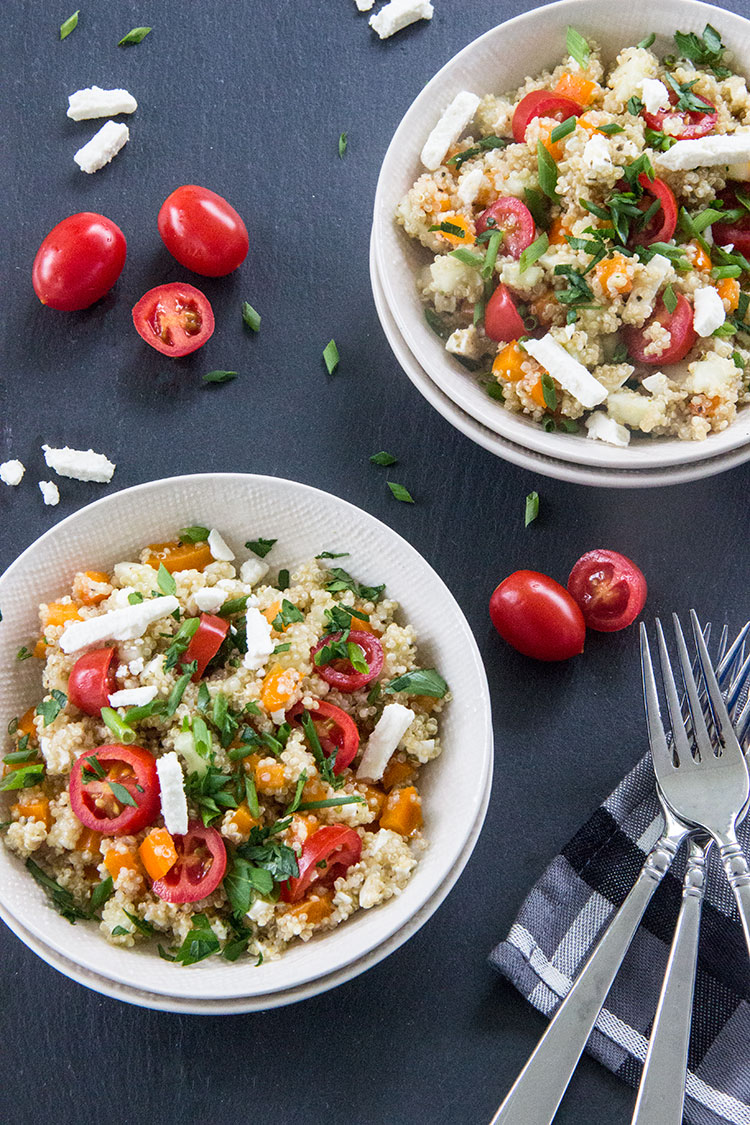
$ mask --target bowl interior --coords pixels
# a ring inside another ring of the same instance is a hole
[[[0,718],[3,728],[38,696],[39,668],[35,661],[18,662],[16,652],[38,635],[37,605],[68,588],[76,570],[96,565],[103,568],[137,555],[142,544],[167,538],[178,527],[197,524],[219,527],[240,558],[245,557],[244,542],[259,535],[279,538],[268,562],[291,567],[325,550],[351,551],[345,567],[365,581],[386,582],[389,594],[401,601],[403,616],[416,627],[422,660],[441,669],[454,696],[441,721],[445,752],[424,775],[422,786],[429,846],[404,894],[373,910],[360,912],[332,934],[290,947],[281,959],[256,967],[212,958],[188,969],[164,962],[152,948],[124,950],[108,945],[94,923],[71,925],[56,914],[15,855],[0,846],[0,903],[22,926],[68,959],[100,975],[149,992],[199,998],[254,996],[292,988],[352,963],[390,937],[421,909],[450,873],[483,810],[482,799],[491,776],[492,746],[490,703],[482,661],[467,622],[446,586],[419,554],[386,525],[344,501],[310,487],[276,478],[236,474],[214,474],[174,478],[138,486],[98,501],[65,520],[41,537],[0,578],[0,604],[3,614],[0,642]]]
[[[521,446],[555,458],[589,465],[625,469],[659,468],[714,457],[750,442],[750,409],[745,409],[730,428],[701,442],[684,442],[668,438],[634,437],[625,450],[588,439],[585,435],[547,434],[531,420],[509,412],[489,398],[472,375],[446,352],[443,344],[427,326],[415,285],[417,272],[430,260],[429,252],[405,235],[394,219],[396,205],[423,170],[419,157],[423,143],[439,116],[458,91],[466,89],[480,95],[510,91],[530,76],[557,64],[564,51],[566,27],[571,24],[601,45],[606,59],[612,60],[621,49],[655,32],[655,49],[661,54],[670,52],[674,29],[702,32],[707,21],[716,27],[735,56],[734,66],[746,73],[740,62],[750,53],[750,22],[735,14],[692,0],[664,0],[658,7],[641,1],[615,6],[610,0],[565,0],[524,13],[484,34],[449,61],[415,99],[399,126],[385,156],[376,192],[373,233],[375,255],[387,304],[408,347],[435,384],[464,411],[496,433]]]

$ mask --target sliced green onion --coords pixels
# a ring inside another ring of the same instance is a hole
[[[407,489],[403,486],[395,482],[388,481],[387,484],[394,498],[399,501],[413,504],[415,501]]]
[[[552,378],[547,372],[543,372],[541,376],[541,382],[543,397],[546,405],[549,410],[554,411],[557,407],[557,392]]]
[[[151,31],[152,27],[137,27],[132,29],[118,42],[117,46],[124,47],[139,44]]]
[[[636,46],[641,49],[647,49],[651,47],[655,41],[655,33],[651,33],[651,34],[642,40]]]
[[[672,285],[670,284],[665,287],[662,296],[663,301],[667,310],[670,314],[674,313],[678,303],[677,298]]]
[[[202,379],[205,384],[222,384],[234,380],[239,373],[235,371],[217,370],[213,370],[203,375]]]
[[[477,254],[463,247],[460,247],[450,252],[450,256],[453,256],[464,264],[477,268],[483,267],[485,263],[485,256]]]
[[[527,268],[535,263],[547,250],[549,246],[549,239],[547,233],[542,233],[538,238],[523,250],[520,256],[519,263],[520,272],[524,272]]]
[[[568,53],[579,65],[583,69],[587,68],[590,58],[590,49],[587,41],[573,26],[568,26],[566,32],[566,49]]]
[[[575,130],[577,122],[575,115],[572,115],[565,120],[551,131],[550,136],[550,140],[554,143],[561,140],[570,134]]]
[[[323,351],[322,355],[328,374],[330,375],[334,374],[338,366],[340,357],[337,346],[334,339],[331,339]]]
[[[728,265],[724,266],[716,266],[712,268],[711,273],[714,278],[718,280],[728,278],[735,278],[741,275],[742,271],[741,267],[738,265]]]
[[[348,141],[348,137],[346,132],[342,132],[339,137],[338,144],[338,154],[340,159],[343,159],[347,149]]]
[[[63,40],[77,27],[80,10],[77,10],[61,24],[59,32],[61,41]]]
[[[243,323],[254,332],[258,332],[261,324],[261,318],[259,313],[246,301],[242,304],[242,315]]]
[[[103,707],[101,711],[101,718],[105,725],[111,730],[118,742],[124,745],[132,745],[136,740],[136,733],[118,714],[115,710],[109,707]]]
[[[556,163],[540,139],[537,144],[538,177],[540,190],[553,202],[558,202],[559,198],[556,189],[558,178],[558,169]]]
[[[528,527],[537,518],[539,511],[539,492],[533,491],[526,496],[525,503],[525,527]]]
[[[484,280],[488,281],[492,278],[498,253],[503,240],[503,234],[499,231],[493,231],[488,241],[484,262],[481,269],[481,274]]]
[[[315,809],[335,807],[356,803],[366,803],[365,798],[361,796],[347,796],[336,798],[330,798],[322,800],[309,802],[302,802],[296,806],[296,811],[303,811]]]

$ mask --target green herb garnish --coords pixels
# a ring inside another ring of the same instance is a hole
[[[261,324],[261,316],[246,300],[242,306],[242,319],[244,324],[254,332],[258,332]]]
[[[118,42],[118,46],[123,47],[140,44],[146,36],[151,32],[152,27],[137,27],[132,29]]]
[[[566,32],[566,48],[568,55],[574,59],[582,69],[586,69],[590,59],[590,49],[587,41],[575,28],[568,26]]]
[[[401,502],[413,504],[415,502],[409,491],[402,485],[396,482],[387,481],[388,488],[390,489],[391,493],[396,500]]]
[[[26,868],[38,884],[42,887],[56,910],[72,924],[77,920],[81,919],[85,920],[89,918],[89,913],[81,908],[76,902],[70,891],[63,887],[43,871],[30,857],[26,862]]]
[[[537,144],[538,177],[540,189],[552,202],[556,203],[560,200],[556,190],[558,178],[558,168],[555,161],[540,139]]]
[[[162,562],[160,563],[157,575],[157,585],[162,594],[166,596],[174,596],[177,590],[177,586],[175,578]]]
[[[489,150],[507,147],[508,141],[495,135],[489,135],[482,138],[474,145],[454,155],[445,162],[448,165],[455,165],[458,171],[467,160],[471,159]]]
[[[447,340],[453,331],[432,308],[426,307],[424,313],[427,323],[434,333],[442,340]]]
[[[717,78],[725,78],[731,75],[732,71],[722,63],[725,48],[718,32],[707,22],[702,37],[693,32],[686,33],[678,31],[674,33],[674,40],[682,56],[690,60],[697,65],[709,67]]]
[[[651,47],[655,41],[655,33],[651,33],[651,34],[642,40],[636,46],[641,49],[647,49]]]
[[[384,690],[386,694],[401,692],[414,695],[424,695],[436,698],[443,698],[448,690],[448,685],[442,676],[434,669],[419,669],[404,674],[391,681]]]
[[[542,233],[538,238],[522,251],[519,261],[520,272],[524,272],[527,268],[535,263],[547,250],[549,246],[549,239],[547,233]]]
[[[163,959],[173,962],[178,962],[185,966],[193,965],[213,954],[218,953],[221,947],[218,939],[211,928],[207,916],[201,913],[193,913],[192,918],[192,926],[178,950],[173,954],[167,953],[160,944],[158,948],[159,954]]]
[[[245,542],[245,547],[261,558],[265,558],[277,541],[277,539],[266,539],[260,536],[257,540]]]
[[[121,718],[117,711],[110,707],[103,707],[101,710],[101,717],[103,722],[113,733],[117,741],[125,745],[130,745],[136,742],[136,733],[129,724],[129,723]]]
[[[233,380],[238,376],[238,372],[234,371],[218,370],[213,370],[203,375],[202,379],[205,384],[222,384]]]
[[[555,143],[563,139],[576,130],[577,119],[574,115],[569,117],[551,131],[550,136],[550,141]]]
[[[183,528],[179,531],[178,537],[181,543],[192,544],[208,541],[209,529],[202,526],[196,525]]]
[[[59,31],[60,41],[64,40],[77,27],[80,10],[77,10],[61,24]]]
[[[334,339],[331,339],[323,350],[322,357],[329,375],[334,374],[338,366],[340,357],[338,349]]]
[[[339,137],[338,144],[338,154],[340,159],[343,159],[347,149],[348,143],[348,137],[346,132],[342,132]]]
[[[665,288],[662,294],[662,298],[667,311],[671,314],[675,311],[678,301],[672,285],[668,284]]]
[[[43,725],[47,727],[54,721],[67,704],[67,696],[62,692],[54,688],[50,693],[52,698],[44,701],[37,705],[35,709],[35,714],[42,716],[44,721]]]

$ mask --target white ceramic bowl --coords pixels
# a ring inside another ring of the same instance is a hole
[[[395,207],[423,169],[419,160],[422,144],[442,112],[461,88],[481,95],[513,89],[529,76],[556,65],[564,52],[566,26],[572,25],[601,44],[607,60],[653,31],[657,36],[655,49],[668,54],[675,29],[701,32],[707,22],[713,23],[734,53],[737,68],[750,52],[750,22],[736,14],[693,0],[663,0],[658,6],[641,0],[618,5],[609,0],[565,0],[524,13],[487,32],[452,58],[425,87],[407,111],[387,151],[379,177],[374,208],[373,239],[376,263],[388,307],[410,351],[435,384],[466,414],[515,445],[573,464],[621,470],[655,470],[696,463],[696,476],[710,474],[710,467],[700,468],[703,462],[750,444],[750,410],[744,410],[732,427],[701,442],[680,442],[675,439],[634,437],[626,450],[593,441],[583,435],[547,434],[540,426],[490,400],[476,380],[448,352],[427,325],[415,285],[417,272],[430,258],[427,251],[404,234],[394,221]]]
[[[251,962],[230,964],[216,956],[188,969],[162,961],[151,945],[125,950],[108,945],[94,924],[70,925],[53,910],[18,858],[0,846],[0,905],[21,927],[68,961],[99,976],[143,992],[201,1001],[267,996],[297,988],[358,961],[390,939],[429,903],[435,908],[441,899],[435,893],[467,860],[466,843],[483,817],[492,768],[492,734],[489,695],[482,661],[465,617],[443,582],[412,547],[380,521],[344,501],[307,486],[277,478],[237,474],[208,474],[165,479],[113,494],[68,517],[30,546],[0,578],[0,602],[3,612],[0,643],[0,730],[39,695],[39,666],[33,661],[19,662],[14,657],[38,632],[37,605],[68,588],[76,570],[96,565],[103,568],[136,555],[142,544],[168,538],[177,528],[195,523],[219,527],[241,558],[246,538],[256,535],[279,537],[269,562],[293,566],[326,549],[351,551],[346,567],[366,581],[384,581],[417,631],[422,659],[442,670],[454,696],[442,719],[444,754],[425,772],[422,787],[430,845],[404,893],[378,908],[359,912],[332,934],[290,947],[281,959],[255,967]]]

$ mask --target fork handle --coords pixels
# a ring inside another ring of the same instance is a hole
[[[650,900],[670,866],[688,830],[675,831],[663,833],[650,852],[634,885],[571,987],[536,1048],[492,1120],[491,1125],[548,1125],[552,1122],[612,984]]]
[[[654,1021],[631,1125],[681,1125],[682,1120],[701,913],[706,883],[706,848],[693,840],[684,878],[681,906]]]
[[[722,838],[717,838],[721,857],[725,872],[731,888],[734,894],[749,954],[750,954],[750,867],[735,834],[731,832]]]

